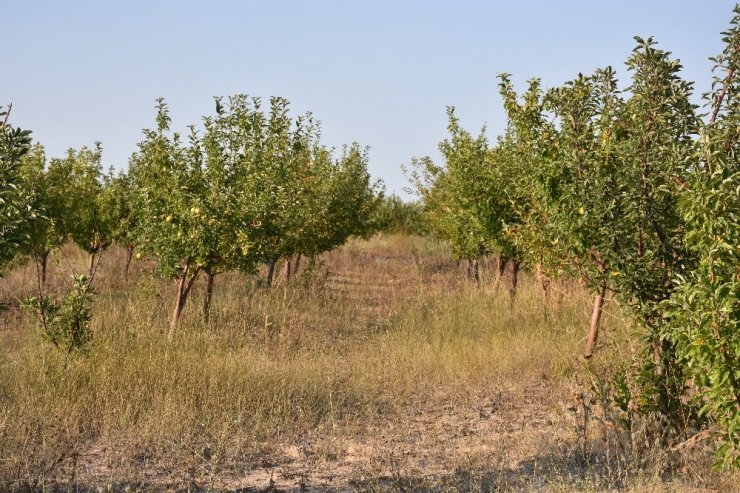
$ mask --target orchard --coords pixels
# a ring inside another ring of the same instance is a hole
[[[498,75],[498,90],[507,124],[500,136],[489,137],[487,128],[468,132],[453,106],[446,108],[447,137],[438,144],[439,157],[414,157],[405,171],[417,202],[385,195],[384,185],[369,174],[371,150],[355,142],[334,149],[322,142],[321,125],[312,113],[295,115],[285,97],[263,99],[243,94],[214,98],[212,111],[186,128],[174,125],[165,98],[156,100],[151,128],[144,129],[126,167],[103,169],[104,146],[99,141],[52,158],[30,132],[14,125],[15,107],[0,106],[0,273],[23,287],[24,296],[0,297],[0,322],[22,326],[28,316],[33,325],[23,357],[40,365],[35,373],[13,359],[14,338],[0,357],[0,368],[14,368],[16,387],[0,387],[0,404],[25,401],[24,413],[37,407],[25,379],[47,390],[51,402],[77,383],[89,389],[90,406],[111,406],[112,421],[84,412],[62,414],[79,420],[58,433],[77,445],[74,429],[89,427],[97,448],[114,434],[120,414],[137,426],[155,399],[132,411],[105,392],[128,351],[140,350],[129,393],[152,389],[138,373],[159,351],[165,356],[147,370],[171,369],[169,386],[178,386],[181,367],[193,369],[188,406],[209,411],[192,422],[193,435],[220,443],[180,447],[208,472],[220,450],[234,465],[246,455],[229,441],[240,433],[263,445],[293,425],[332,431],[345,419],[396,412],[395,396],[380,406],[367,396],[382,396],[386,385],[404,392],[405,403],[425,404],[424,391],[446,385],[489,400],[473,414],[488,420],[498,409],[489,387],[475,390],[473,374],[489,367],[474,358],[483,351],[481,320],[495,320],[496,334],[516,355],[516,326],[527,316],[526,350],[535,355],[542,333],[560,339],[567,316],[578,320],[579,336],[569,340],[560,367],[547,360],[539,374],[543,386],[565,374],[580,382],[590,377],[610,426],[624,430],[629,439],[619,445],[645,469],[647,444],[668,454],[710,439],[715,469],[735,474],[740,464],[740,7],[736,7],[715,65],[709,94],[695,95],[693,82],[683,78],[681,63],[652,38],[636,37],[623,74],[608,66],[548,89],[535,77],[519,90],[508,72]],[[18,410],[0,414],[0,472],[7,462],[30,490],[44,485],[45,475],[77,452],[39,459],[37,472],[22,472],[16,456],[47,448],[40,423],[18,425],[9,459],[4,454],[5,425]],[[575,391],[580,460],[591,465],[586,426],[592,404]],[[610,305],[629,329],[624,341],[604,343]],[[405,279],[388,266],[400,259],[420,282],[404,292]],[[144,313],[157,329],[134,327],[127,316]],[[563,309],[582,292],[583,319]],[[443,304],[426,290],[435,283],[456,304]],[[199,400],[213,389],[220,389],[213,412]],[[452,266],[467,273],[459,284],[443,276]],[[120,269],[120,279],[100,283],[104,269]],[[328,337],[317,321],[342,321]],[[172,404],[169,427],[186,406]],[[164,437],[167,427],[158,422],[150,428]],[[101,314],[101,298],[117,309]],[[311,331],[294,321],[311,316]],[[210,368],[200,373],[200,358],[210,358]],[[84,267],[74,266],[74,252],[84,257]],[[217,414],[238,408],[239,419]],[[397,376],[416,373],[423,384]],[[165,387],[163,402],[178,402]],[[207,372],[232,378],[227,385]],[[338,267],[322,270],[328,258]],[[366,357],[359,365],[346,355]],[[377,253],[384,240],[389,253]]]

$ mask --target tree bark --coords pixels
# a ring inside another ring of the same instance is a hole
[[[520,268],[520,262],[515,258],[510,258],[511,270],[510,285],[509,290],[510,302],[513,304],[516,294],[518,283],[518,276]]]
[[[270,288],[272,287],[275,269],[276,267],[277,260],[273,260],[268,264],[268,268],[266,278],[267,287]]]
[[[584,357],[589,360],[593,355],[593,349],[598,339],[599,327],[606,290],[607,289],[606,282],[603,282],[597,294],[594,299],[593,309],[590,324],[588,336],[586,344]]]
[[[89,253],[88,266],[88,277],[92,277],[94,272],[95,266],[96,250],[94,250]]]
[[[40,263],[40,271],[41,271],[40,275],[41,277],[40,282],[42,287],[46,286],[47,275],[48,259],[50,254],[49,250],[42,253]]]
[[[467,275],[468,280],[472,281],[478,284],[480,279],[479,274],[479,264],[477,259],[472,259],[468,258],[470,259],[466,259],[466,263]]]
[[[210,318],[210,310],[213,291],[214,282],[216,274],[208,269],[204,269],[206,277],[206,284],[203,303],[203,317],[205,322],[208,322]]]
[[[291,272],[292,264],[292,258],[288,258],[286,262],[285,269],[286,282],[290,282],[291,278],[292,270]]]
[[[127,283],[129,279],[129,273],[135,247],[134,243],[126,246],[127,253],[126,256],[126,261],[124,271],[124,278]]]
[[[503,278],[508,260],[501,256],[497,256],[495,264],[496,264],[496,272],[494,282],[494,290],[497,291],[500,285],[501,279]]]
[[[183,309],[186,303],[188,295],[194,282],[198,275],[199,269],[195,269],[192,274],[188,278],[190,263],[188,262],[179,281],[176,302],[168,333],[168,341],[172,342],[173,335]]]
[[[297,275],[300,267],[302,258],[302,254],[299,253],[296,258],[295,264],[293,268],[293,275]]]
[[[536,276],[538,280],[540,287],[541,295],[543,306],[546,306],[548,301],[549,295],[549,285],[550,283],[543,271],[541,264],[537,264],[536,269]]]

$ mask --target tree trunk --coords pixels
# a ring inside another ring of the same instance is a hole
[[[501,256],[497,256],[495,264],[496,266],[496,272],[494,282],[494,291],[498,290],[501,280],[505,272],[506,267],[508,260]]]
[[[43,288],[46,285],[47,275],[48,260],[50,253],[49,251],[45,251],[41,256],[40,265],[40,283]]]
[[[510,302],[513,304],[516,294],[518,283],[518,276],[520,268],[520,262],[515,258],[510,258],[511,270],[510,285],[509,290]]]
[[[598,339],[599,327],[606,290],[606,282],[603,282],[598,293],[595,297],[593,307],[589,330],[584,356],[587,360],[592,357],[594,347]]]
[[[168,341],[172,342],[173,335],[183,309],[186,303],[188,295],[194,282],[198,275],[200,269],[195,269],[190,277],[188,277],[189,269],[189,262],[185,268],[178,284],[178,289],[175,307],[173,313],[168,334]]]
[[[549,286],[550,282],[544,274],[541,264],[536,264],[536,276],[539,282],[541,294],[542,302],[543,306],[546,306],[548,301],[549,295]]]
[[[479,282],[479,264],[477,259],[466,259],[466,263],[467,273],[468,280],[475,282],[477,285]]]
[[[126,282],[128,282],[129,276],[130,267],[132,260],[135,247],[134,243],[126,246],[127,253],[126,256],[126,261],[124,271],[124,277]]]
[[[277,260],[273,260],[268,264],[268,268],[266,278],[267,287],[270,288],[272,287],[275,269],[276,267]]]
[[[204,270],[206,277],[206,286],[204,295],[203,308],[203,317],[205,322],[208,322],[210,318],[210,310],[213,291],[213,287],[216,274],[208,269]]]
[[[292,262],[292,258],[288,258],[286,262],[285,269],[286,283],[290,282],[292,271],[291,273]]]
[[[94,250],[89,253],[88,268],[88,276],[91,277],[93,276],[95,268],[96,250]]]
[[[302,258],[302,254],[299,253],[296,258],[295,264],[293,268],[293,275],[297,275],[300,267]]]
[[[188,267],[187,265],[185,271],[179,281],[175,307],[171,321],[168,336],[168,341],[171,341],[174,333],[174,330],[179,320],[180,316],[185,304],[185,288],[187,280]]]

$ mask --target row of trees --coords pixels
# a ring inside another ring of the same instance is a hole
[[[396,195],[391,195],[383,198],[377,209],[375,219],[376,225],[381,232],[390,233],[403,233],[411,235],[425,235],[429,234],[429,229],[425,216],[423,203],[419,201],[405,201]]]
[[[371,234],[378,225],[376,210],[383,199],[381,185],[369,177],[367,149],[355,144],[343,147],[339,155],[320,143],[319,126],[310,114],[292,119],[286,99],[273,98],[265,110],[260,99],[240,95],[215,101],[215,114],[204,117],[201,132],[191,125],[186,139],[171,130],[168,109],[163,99],[158,101],[155,130],[144,130],[144,138],[131,158],[128,171],[103,173],[101,145],[69,151],[64,158],[47,160],[42,146],[31,144],[29,132],[14,129],[3,118],[2,187],[3,213],[1,255],[5,262],[26,254],[37,262],[40,286],[44,286],[49,255],[69,239],[89,254],[88,281],[92,278],[102,251],[115,242],[127,249],[126,276],[135,248],[141,255],[154,259],[160,273],[177,280],[178,290],[169,333],[171,337],[197,277],[206,276],[204,315],[208,317],[215,276],[230,269],[252,274],[262,265],[267,263],[267,285],[271,284],[277,262],[282,258],[299,264],[301,257],[312,257],[343,244],[350,236]]]
[[[702,418],[718,423],[725,440],[720,454],[724,462],[738,465],[740,458],[740,335],[740,161],[738,157],[740,132],[740,10],[736,9],[731,28],[725,35],[726,50],[717,59],[712,92],[706,96],[710,114],[702,115],[692,101],[692,83],[681,79],[681,65],[651,39],[636,38],[637,45],[626,62],[632,82],[622,91],[611,67],[587,76],[582,74],[560,87],[544,90],[536,78],[522,95],[516,92],[508,74],[501,75],[499,87],[508,119],[506,131],[491,145],[482,130],[477,136],[462,129],[453,109],[448,109],[449,137],[439,145],[445,164],[437,165],[429,158],[415,159],[412,176],[434,232],[449,242],[457,258],[473,260],[492,252],[511,263],[515,280],[520,263],[539,273],[545,290],[548,280],[564,276],[581,279],[595,292],[594,307],[585,356],[593,355],[603,301],[608,291],[632,313],[644,353],[638,365],[627,369],[623,395],[615,397],[629,417],[657,412],[676,434],[691,428],[694,405]]]
[[[186,145],[177,133],[170,133],[170,119],[165,102],[159,101],[155,130],[148,130],[130,164],[130,176],[136,201],[133,209],[138,220],[133,237],[142,253],[156,257],[159,271],[178,279],[178,294],[171,326],[175,326],[194,282],[201,272],[206,276],[206,296],[204,311],[207,316],[215,276],[229,269],[252,273],[263,263],[268,264],[267,283],[271,284],[278,259],[294,259],[297,264],[302,256],[312,257],[341,245],[351,236],[363,236],[374,232],[374,213],[382,196],[379,184],[371,181],[367,168],[367,151],[356,144],[344,147],[338,157],[320,142],[319,128],[309,113],[294,120],[288,115],[288,102],[281,98],[272,98],[268,112],[263,111],[260,99],[239,95],[224,101],[217,98],[215,115],[204,118],[204,130],[201,135],[191,126]]]

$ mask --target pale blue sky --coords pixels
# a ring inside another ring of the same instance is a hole
[[[51,156],[61,155],[65,149],[103,141],[105,166],[125,167],[141,136],[141,129],[153,125],[155,99],[163,95],[169,102],[175,127],[181,129],[213,111],[212,96],[242,93],[265,97],[277,95],[289,98],[296,113],[311,110],[322,122],[324,143],[335,146],[356,141],[371,147],[371,173],[385,181],[388,191],[400,192],[407,184],[399,167],[415,155],[437,155],[436,144],[445,137],[445,105],[455,105],[464,125],[473,131],[487,122],[489,137],[498,134],[505,123],[496,87],[496,73],[511,72],[520,88],[529,77],[540,76],[547,87],[602,66],[615,65],[624,84],[627,78],[623,63],[634,45],[633,35],[653,36],[685,64],[685,78],[696,81],[697,93],[709,88],[711,63],[706,59],[722,50],[720,32],[728,26],[734,2],[717,0],[673,1],[399,1],[116,1],[0,1],[0,16],[4,41],[0,81],[0,103],[14,103],[13,122],[32,131]]]

